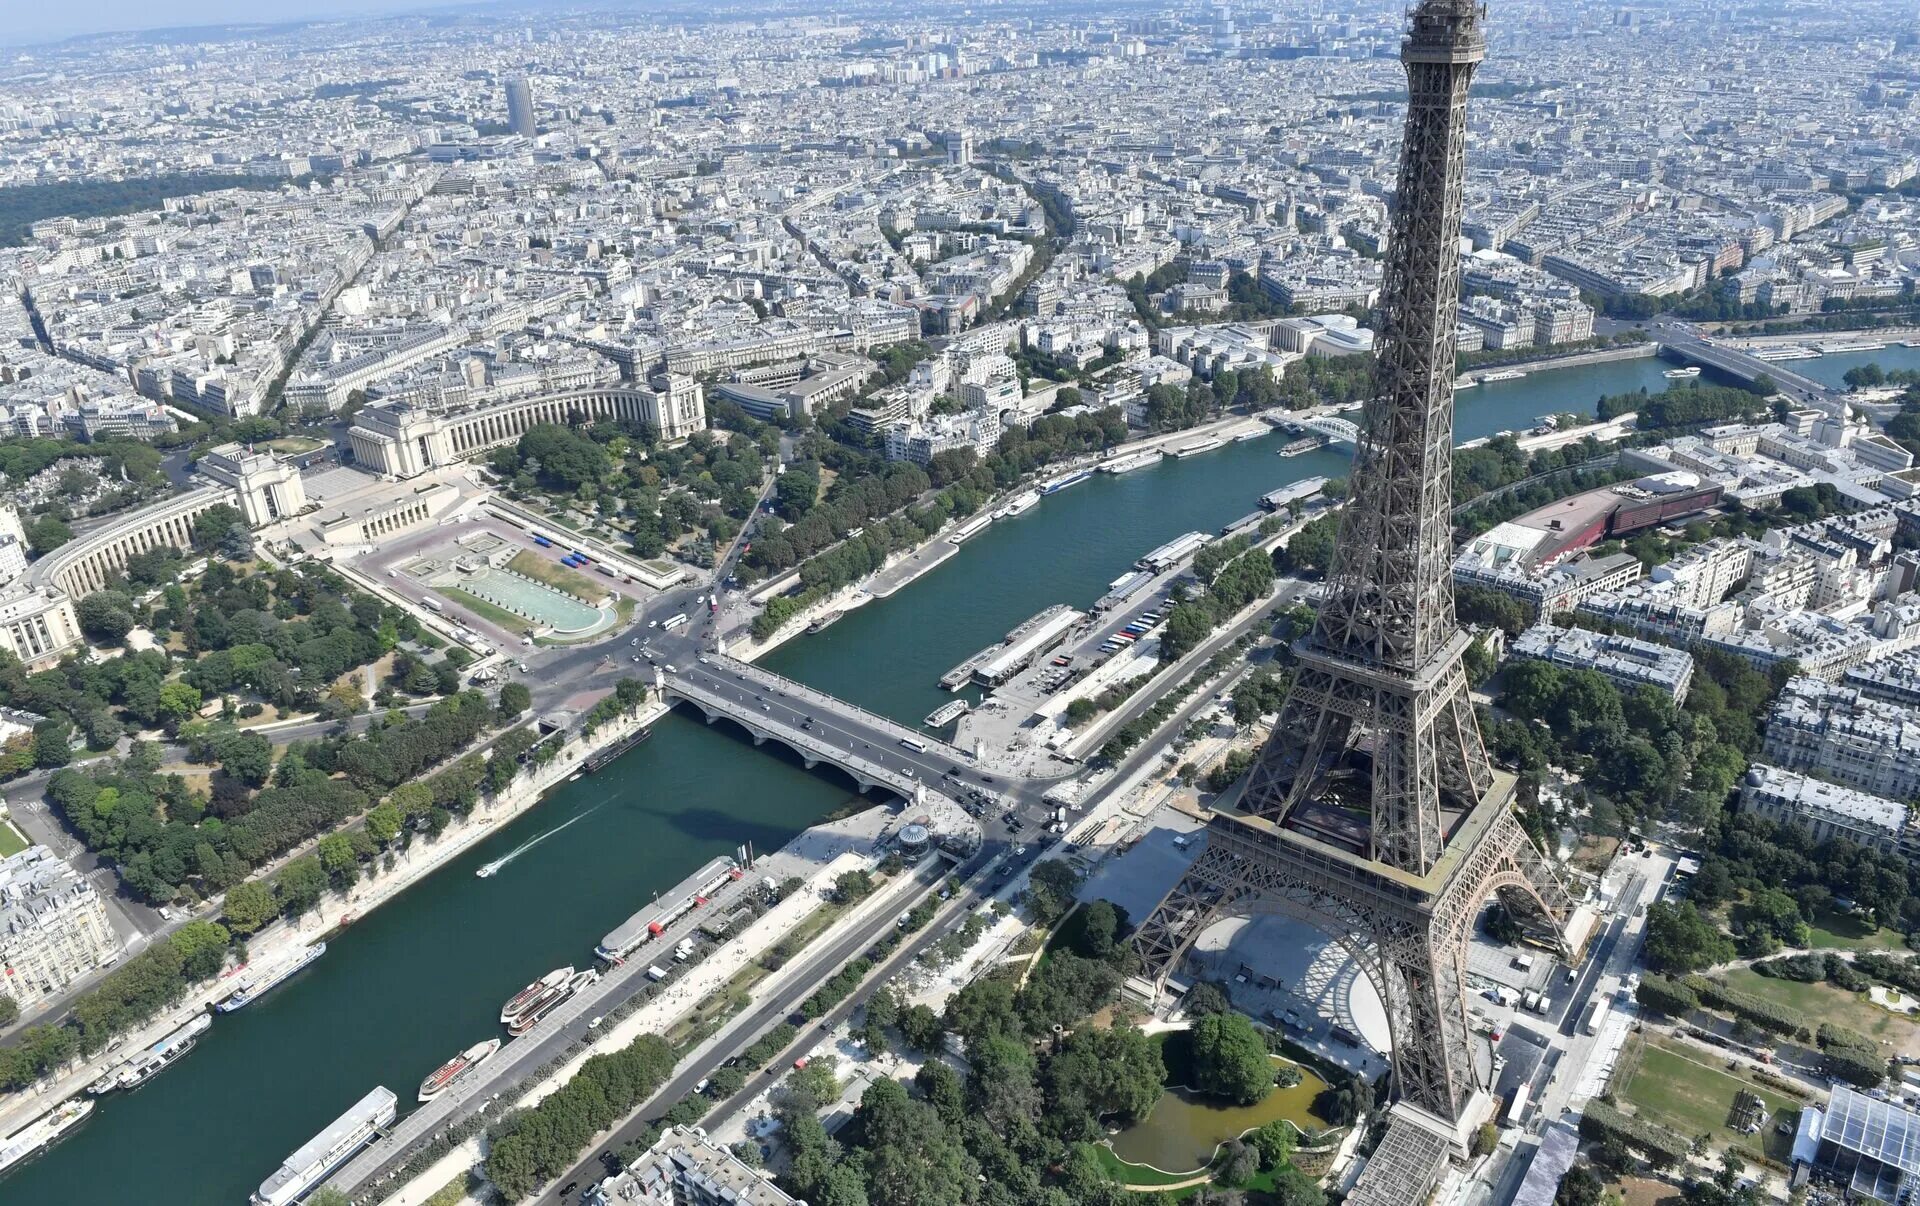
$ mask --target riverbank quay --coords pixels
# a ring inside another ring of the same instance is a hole
[[[878,570],[799,611],[766,640],[754,640],[745,623],[723,639],[722,652],[749,662],[808,632],[817,621],[836,613],[844,614],[876,600],[889,598],[957,554],[960,543],[981,531],[979,526],[969,527],[1014,497],[1034,488],[1038,481],[1094,470],[1107,461],[1213,440],[1224,443],[1244,437],[1267,436],[1273,428],[1255,416],[1231,415],[1176,432],[1159,433],[1128,441],[1102,453],[1087,455],[1049,465],[1032,477],[1002,492],[966,519],[951,521],[918,545],[891,555]],[[798,581],[797,569],[759,586],[748,594],[756,606],[792,588]]]
[[[644,1034],[668,1035],[714,994],[725,992],[749,967],[793,933],[829,901],[836,878],[846,871],[872,871],[877,862],[872,853],[873,836],[890,821],[893,810],[883,805],[842,821],[814,826],[755,867],[754,875],[793,870],[792,861],[811,858],[816,864],[800,889],[791,893],[728,942],[717,947],[685,973],[666,982],[663,991],[612,1025],[596,1029],[590,1042],[579,1043],[558,1066],[545,1065],[533,1081],[504,1090],[517,1094],[505,1109],[530,1109],[571,1080],[592,1056],[622,1049]],[[485,1162],[485,1131],[470,1136],[399,1185],[382,1189],[379,1180],[367,1184],[367,1171],[405,1157],[406,1151],[389,1151],[392,1139],[371,1147],[328,1182],[360,1203],[418,1206],[447,1184]],[[710,1033],[676,1058],[679,1068],[693,1066],[749,1037],[741,1032],[751,1026],[753,1006],[812,982],[818,971],[806,957],[790,959],[746,989]],[[945,861],[934,857],[885,880],[871,895],[839,912],[830,925],[812,934],[803,952],[829,944],[834,933],[855,928],[913,904],[941,881]],[[474,1111],[503,1091],[492,1083],[476,1082],[460,1090]],[[632,1118],[664,1104],[665,1088],[628,1115]],[[431,1142],[432,1134],[410,1137],[405,1148],[417,1149]],[[439,1119],[435,1132],[446,1130],[456,1119]],[[583,1152],[603,1142],[605,1134],[596,1136]]]
[[[549,791],[574,775],[589,758],[646,730],[670,709],[666,703],[650,698],[638,711],[597,729],[591,738],[579,733],[565,744],[551,761],[524,772],[499,796],[483,798],[467,815],[456,817],[437,838],[417,838],[404,850],[396,851],[391,869],[377,858],[365,870],[365,875],[346,894],[328,893],[312,911],[297,918],[275,920],[247,939],[248,962],[228,969],[213,980],[191,988],[180,1003],[109,1049],[10,1097],[0,1109],[0,1133],[7,1133],[52,1105],[79,1092],[124,1060],[126,1052],[140,1050],[203,1012],[233,991],[238,977],[247,967],[272,965],[389,902],[485,838],[539,804]]]
[[[1662,349],[1658,342],[1650,341],[1563,355],[1549,355],[1539,358],[1472,366],[1460,375],[1469,378],[1477,378],[1485,374],[1512,371],[1531,373],[1647,358],[1657,356]]]

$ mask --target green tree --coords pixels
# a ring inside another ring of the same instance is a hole
[[[168,937],[168,942],[181,963],[182,974],[189,981],[207,979],[218,973],[223,965],[231,937],[226,928],[212,921],[196,919],[185,922]]]
[[[317,858],[310,855],[292,860],[278,872],[274,881],[276,896],[283,911],[289,916],[298,916],[310,910],[318,903],[328,884],[327,873]]]
[[[1338,533],[1338,517],[1330,514],[1321,516],[1309,522],[1291,536],[1275,555],[1276,570],[1310,577],[1323,574],[1331,567]]]
[[[1062,860],[1050,859],[1035,865],[1031,871],[1025,899],[1029,911],[1040,926],[1049,927],[1058,921],[1072,905],[1074,897],[1080,887],[1081,875]]]
[[[247,881],[234,885],[227,893],[224,906],[225,920],[232,933],[244,936],[254,933],[271,920],[277,910],[273,895],[266,885],[258,881]]]
[[[524,714],[531,707],[532,697],[530,689],[522,683],[510,681],[502,686],[499,693],[498,712],[503,721],[511,721]]]
[[[914,1004],[901,1013],[898,1023],[903,1038],[915,1049],[925,1052],[931,1052],[939,1046],[943,1030],[941,1017],[923,1004]]]
[[[66,766],[72,759],[71,741],[73,726],[64,716],[57,715],[38,722],[33,728],[33,765],[39,768],[46,769]]]
[[[273,756],[272,743],[259,732],[246,731],[232,733],[217,742],[215,752],[225,772],[254,788],[266,785],[271,769]]]
[[[858,869],[842,872],[835,878],[834,889],[836,899],[844,903],[852,903],[863,899],[874,890],[874,882],[870,873]]]
[[[1648,906],[1644,956],[1649,966],[1658,971],[1684,973],[1731,960],[1734,955],[1733,944],[1689,901],[1677,904],[1661,901]]]
[[[29,546],[37,556],[45,556],[71,540],[73,536],[71,528],[57,517],[44,514],[25,526],[25,532]]]
[[[321,866],[332,880],[342,888],[349,886],[357,880],[359,870],[358,857],[347,834],[335,832],[322,837],[316,846],[315,851]]]
[[[189,719],[197,714],[202,702],[201,691],[189,684],[178,681],[170,681],[160,685],[158,697],[158,710],[163,720],[177,723]]]
[[[123,640],[134,626],[135,621],[128,609],[128,601],[124,596],[109,592],[96,592],[83,596],[75,606],[75,614],[82,632],[92,640],[105,644],[116,644]]]
[[[1094,959],[1106,959],[1115,951],[1120,931],[1120,916],[1114,905],[1105,899],[1098,899],[1083,907],[1077,915],[1078,925],[1074,945],[1081,954]]]
[[[1274,1176],[1269,1198],[1273,1206],[1325,1206],[1326,1199],[1324,1193],[1315,1182],[1297,1169],[1289,1167],[1281,1170]]]
[[[1246,1141],[1259,1152],[1261,1171],[1273,1171],[1287,1164],[1295,1145],[1295,1131],[1292,1124],[1283,1119],[1277,1119],[1263,1125],[1246,1136]]]
[[[1191,1036],[1194,1089],[1243,1105],[1251,1105],[1261,1100],[1273,1086],[1274,1074],[1264,1040],[1248,1019],[1236,1013],[1220,1013],[1203,1017],[1193,1026]]]
[[[368,832],[375,842],[384,845],[394,840],[398,835],[403,825],[404,819],[401,811],[393,802],[389,801],[376,806],[366,814],[366,826]]]
[[[0,1027],[4,1027],[12,1024],[18,1019],[20,1011],[18,1004],[13,997],[0,993]]]
[[[1160,657],[1162,661],[1173,661],[1198,647],[1211,633],[1215,625],[1214,617],[1208,609],[1196,603],[1183,603],[1175,606],[1169,614],[1161,632],[1160,645]]]

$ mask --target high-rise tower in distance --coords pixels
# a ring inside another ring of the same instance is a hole
[[[530,84],[524,74],[506,77],[504,84],[508,124],[511,134],[532,138],[536,130]]]

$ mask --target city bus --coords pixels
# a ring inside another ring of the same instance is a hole
[[[924,742],[912,737],[902,737],[899,741],[899,745],[915,752],[924,752],[927,748]]]
[[[671,630],[686,624],[689,622],[688,615],[681,613],[673,616],[662,623],[662,628],[666,630]]]

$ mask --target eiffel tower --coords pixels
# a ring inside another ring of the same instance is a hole
[[[1561,935],[1572,908],[1565,889],[1512,814],[1515,779],[1489,765],[1462,666],[1468,639],[1456,624],[1450,571],[1454,360],[1468,89],[1473,69],[1485,54],[1485,9],[1475,0],[1419,0],[1402,49],[1410,96],[1385,274],[1373,397],[1366,405],[1324,603],[1314,629],[1295,645],[1296,676],[1271,737],[1232,800],[1211,817],[1204,852],[1136,934],[1135,946],[1157,991],[1201,932],[1219,918],[1276,912],[1311,924],[1346,949],[1379,992],[1387,1011],[1399,1097],[1448,1127],[1459,1124],[1480,1081],[1466,1007],[1465,946],[1481,904],[1496,893],[1518,913]]]

